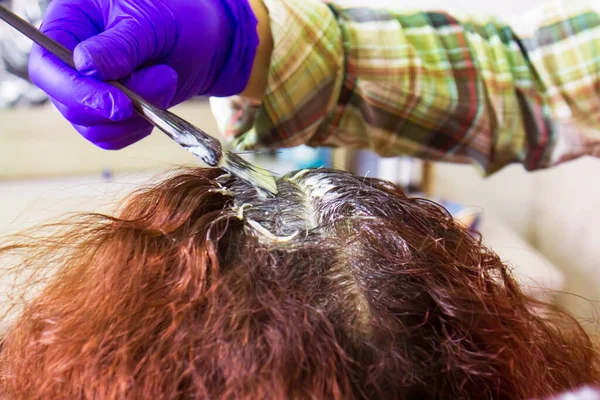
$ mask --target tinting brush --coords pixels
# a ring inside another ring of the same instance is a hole
[[[132,100],[136,112],[142,116],[180,145],[192,153],[209,166],[220,168],[253,185],[274,194],[278,193],[274,176],[267,170],[253,165],[234,153],[227,151],[223,151],[221,143],[216,138],[212,137],[202,130],[172,113],[154,106],[118,82],[113,81],[108,83],[120,90]],[[0,4],[0,18],[33,41],[53,54],[66,64],[75,69],[72,52],[44,34],[32,25]]]

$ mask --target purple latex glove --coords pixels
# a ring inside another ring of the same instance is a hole
[[[196,95],[228,96],[240,93],[247,85],[258,44],[257,21],[247,0],[52,0],[49,5],[41,28],[43,32],[73,51],[77,71],[70,68],[44,49],[34,44],[29,63],[29,70],[32,81],[47,93],[58,109],[82,136],[103,149],[118,149],[125,147],[150,134],[152,125],[134,112],[132,103],[123,93],[102,81],[118,80],[156,106],[167,108]]]

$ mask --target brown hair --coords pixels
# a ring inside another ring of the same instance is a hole
[[[599,383],[598,356],[580,325],[556,307],[533,300],[524,295],[500,259],[460,226],[438,204],[405,196],[400,189],[388,183],[330,170],[309,170],[279,178],[279,196],[271,198],[214,169],[191,169],[132,195],[115,217],[91,215],[69,220],[59,234],[17,238],[0,253],[24,257],[14,271],[53,271],[45,288],[28,302],[15,323],[8,328],[0,355],[0,391],[4,399],[426,399],[521,399],[546,396],[581,385]]]

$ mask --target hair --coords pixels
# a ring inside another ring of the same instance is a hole
[[[49,279],[28,301],[5,333],[0,354],[0,393],[3,399],[521,399],[546,396],[599,381],[598,354],[579,324],[560,308],[526,297],[499,257],[463,228],[443,208],[427,200],[411,198],[390,183],[331,170],[306,170],[278,178],[278,195],[272,198],[217,169],[190,169],[130,195],[114,217],[94,214],[67,220],[50,236],[44,228],[31,237],[18,236],[1,251],[2,259],[21,260],[11,271],[33,270]]]

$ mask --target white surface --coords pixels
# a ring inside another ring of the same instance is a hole
[[[68,213],[79,212],[111,212],[117,204],[118,200],[145,181],[149,181],[151,175],[131,174],[116,180],[108,181],[104,180],[99,177],[86,177],[6,182],[0,182],[0,238],[7,233],[20,231],[28,227],[55,219]]]
[[[483,212],[488,212],[499,218],[521,236],[528,239],[531,215],[532,185],[536,178],[535,173],[529,173],[520,165],[512,165],[507,167],[488,178],[482,177],[476,169],[470,165],[437,164],[434,170],[434,183],[433,188],[435,196],[441,198],[447,198],[467,206],[473,206],[481,208]]]
[[[591,158],[587,158],[538,174],[532,188],[532,229],[534,245],[565,272],[565,292],[570,293],[560,296],[559,301],[576,315],[595,323],[600,321],[600,160]],[[597,326],[594,333],[599,333]]]
[[[505,223],[495,216],[486,213],[480,229],[484,243],[498,254],[512,269],[514,275],[525,290],[531,295],[537,298],[549,300],[555,295],[548,290],[554,292],[563,291],[565,283],[564,274],[556,266]]]

